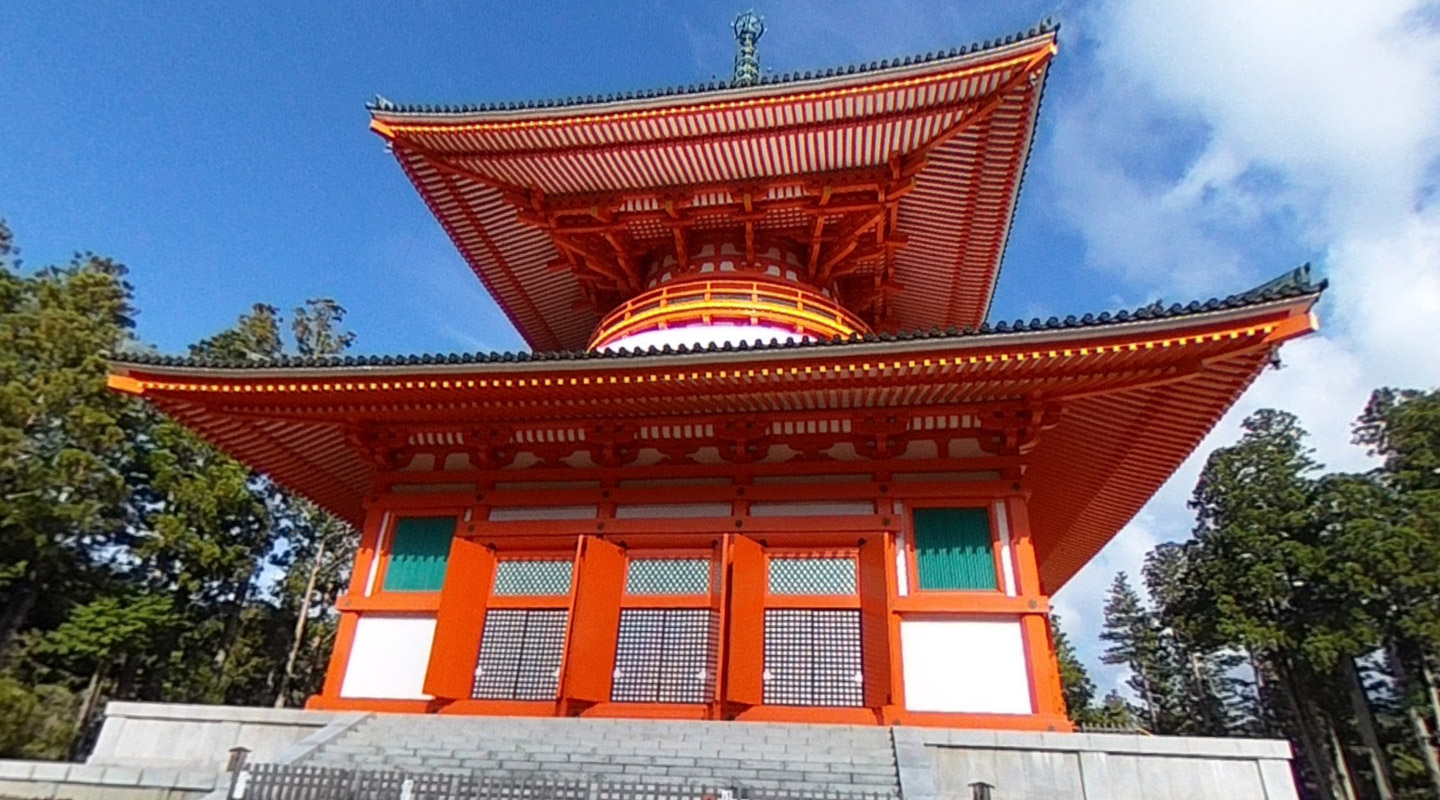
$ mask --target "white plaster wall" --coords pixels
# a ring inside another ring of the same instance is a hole
[[[793,517],[816,516],[856,516],[871,515],[875,513],[874,503],[870,501],[818,501],[814,502],[755,502],[750,505],[750,515],[754,517]]]
[[[905,702],[907,709],[915,711],[1021,714],[1032,713],[1023,636],[1018,619],[947,619],[905,619],[900,623]]]
[[[512,507],[492,508],[489,513],[488,521],[495,522],[529,521],[580,520],[595,519],[598,509],[594,506],[557,506],[555,507]]]
[[[365,614],[359,618],[340,694],[348,698],[403,699],[430,699],[422,690],[428,664],[436,621],[433,615],[401,615]]]
[[[617,505],[615,511],[615,519],[668,519],[725,517],[731,515],[732,509],[731,503],[696,503],[692,504],[651,504]]]
[[[790,328],[761,325],[743,325],[728,323],[700,324],[649,330],[622,337],[606,345],[603,350],[633,349],[662,348],[667,345],[674,347],[684,345],[688,347],[730,344],[765,342],[775,339],[781,342],[806,340],[810,337],[799,336]]]

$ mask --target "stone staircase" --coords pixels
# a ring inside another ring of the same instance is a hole
[[[424,715],[378,714],[364,720],[306,758],[302,763],[356,769],[479,773],[489,777],[588,780],[766,790],[776,789],[899,796],[895,751],[890,730],[884,727],[696,721],[465,717]]]

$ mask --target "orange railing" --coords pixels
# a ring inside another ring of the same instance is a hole
[[[609,313],[601,322],[591,340],[590,349],[599,349],[624,336],[658,328],[725,321],[786,327],[801,335],[827,337],[868,331],[869,327],[851,312],[812,289],[778,281],[747,279],[682,280],[662,285],[636,296]]]

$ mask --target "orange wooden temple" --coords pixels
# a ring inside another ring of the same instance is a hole
[[[575,101],[467,108],[372,105],[372,126],[534,352],[389,358],[288,359],[259,365],[134,355],[113,362],[111,386],[146,399],[242,461],[356,524],[362,537],[326,683],[310,707],[431,712],[817,721],[1069,730],[1048,626],[1049,598],[1137,512],[1287,340],[1314,330],[1318,287],[1303,269],[1226,300],[1030,322],[985,322],[1057,37],[1045,26],[985,46],[817,73]]]

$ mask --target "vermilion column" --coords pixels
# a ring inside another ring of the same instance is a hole
[[[1042,594],[1038,574],[1038,568],[1031,534],[1027,503],[1023,497],[1011,497],[1005,505],[1009,519],[1020,597],[1033,602],[1038,610],[1020,615],[1030,677],[1032,704],[1036,714],[1053,718],[1056,729],[1069,729],[1063,693],[1049,627],[1048,614],[1048,598]]]

